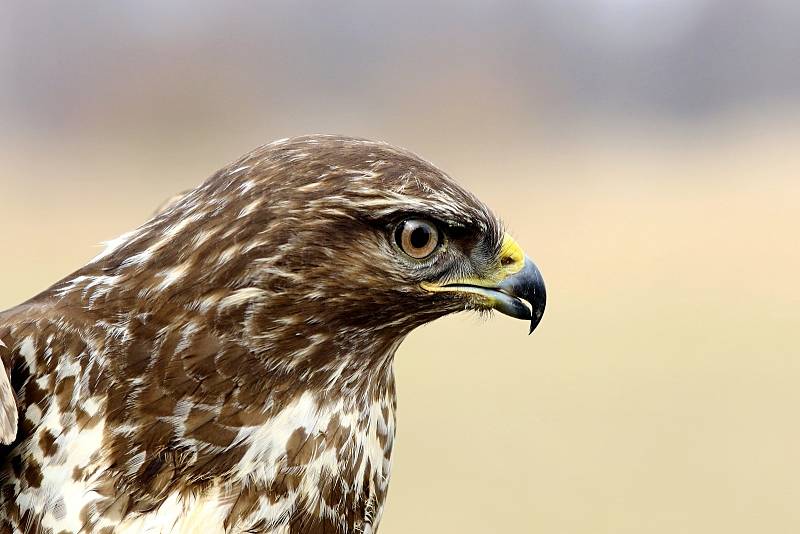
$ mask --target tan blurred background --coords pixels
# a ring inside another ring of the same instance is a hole
[[[0,24],[0,273],[0,309],[21,302],[97,254],[98,244],[140,224],[167,197],[200,181],[247,150],[276,138],[312,132],[342,133],[383,139],[412,149],[447,170],[500,213],[545,274],[551,299],[543,324],[530,338],[523,324],[499,316],[485,322],[467,315],[441,321],[414,333],[398,352],[399,432],[393,481],[381,534],[414,532],[649,533],[800,533],[800,149],[800,4],[791,0],[539,0],[528,2],[377,3],[277,2],[3,2]]]

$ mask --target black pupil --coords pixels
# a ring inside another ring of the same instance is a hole
[[[410,237],[410,242],[413,247],[419,249],[423,248],[428,245],[431,238],[431,232],[427,227],[423,226],[419,226],[412,231]]]

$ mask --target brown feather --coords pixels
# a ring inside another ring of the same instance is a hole
[[[258,149],[221,170],[197,188],[174,197],[145,224],[125,236],[92,262],[21,306],[0,314],[0,440],[11,445],[4,450],[0,520],[4,527],[44,533],[57,532],[55,525],[80,524],[81,532],[97,532],[156,513],[168,499],[213,499],[227,507],[223,529],[264,533],[287,526],[289,532],[361,532],[377,527],[386,491],[394,432],[395,393],[392,366],[395,349],[412,329],[438,317],[470,307],[470,300],[422,291],[419,282],[485,273],[502,237],[501,225],[486,207],[435,167],[407,152],[382,143],[336,136],[310,136],[277,142]],[[414,261],[394,248],[392,226],[406,216],[426,217],[440,224],[449,242],[433,262]],[[69,467],[69,487],[52,486],[61,464]],[[89,494],[79,510],[66,498],[68,490]],[[312,398],[317,415],[291,415]],[[288,428],[279,450],[258,441],[275,439]],[[269,510],[290,499],[286,514],[271,517]],[[102,430],[93,446],[84,440]],[[250,458],[270,457],[267,467]]]

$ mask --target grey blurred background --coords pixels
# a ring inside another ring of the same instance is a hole
[[[561,0],[461,2],[148,2],[0,2],[0,207],[2,211],[0,309],[21,302],[84,263],[100,250],[98,244],[140,224],[169,195],[195,185],[245,151],[280,137],[323,131],[377,138],[412,149],[451,173],[498,212],[546,275],[550,307],[535,336],[511,319],[460,316],[435,323],[413,334],[398,353],[399,429],[392,486],[381,532],[792,533],[800,532],[800,389],[800,242],[800,122],[800,3],[787,0]]]

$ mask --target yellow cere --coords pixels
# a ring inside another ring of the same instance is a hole
[[[522,270],[524,266],[525,255],[518,243],[508,234],[506,233],[501,245],[500,254],[501,266],[504,271],[506,276],[514,274]]]

